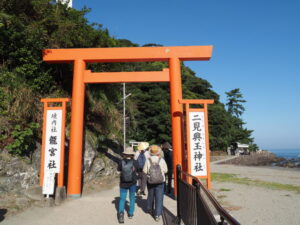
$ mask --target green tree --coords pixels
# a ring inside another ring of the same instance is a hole
[[[228,112],[231,116],[230,121],[230,126],[228,131],[230,135],[230,142],[231,144],[237,142],[246,143],[248,144],[253,143],[254,139],[251,137],[253,130],[249,130],[246,128],[244,128],[245,122],[240,118],[244,111],[245,111],[245,107],[242,105],[247,101],[243,99],[243,96],[239,88],[237,88],[227,92],[226,91],[227,99],[227,104],[226,102]]]
[[[240,117],[243,113],[245,110],[245,109],[242,103],[244,103],[246,102],[243,98],[242,92],[241,94],[239,87],[228,92],[226,92],[227,97],[227,101],[226,105],[228,108],[228,112],[232,115],[236,117]]]
[[[49,48],[79,48],[102,47],[140,47],[126,38],[118,40],[110,35],[108,29],[104,29],[101,24],[88,22],[86,15],[91,9],[77,10],[51,0],[1,0],[0,5],[0,134],[1,147],[9,145],[11,150],[18,153],[26,151],[26,155],[31,151],[37,135],[32,135],[31,130],[37,129],[30,126],[38,122],[41,126],[42,108],[39,98],[52,97],[71,97],[73,65],[65,64],[48,64],[42,61],[42,50]],[[126,100],[126,112],[128,112],[129,122],[128,137],[140,141],[148,141],[152,143],[161,143],[165,141],[171,141],[171,130],[169,84],[165,83],[144,83],[140,84],[127,84],[127,91],[133,94]],[[239,117],[245,109],[235,105],[244,103],[239,89],[231,94],[230,101],[230,113],[226,111],[224,105],[220,102],[218,94],[212,90],[212,85],[182,63],[181,65],[183,98],[188,99],[215,99],[215,104],[209,107],[209,124],[212,149],[225,149],[234,140],[251,140],[251,132],[243,127],[244,123]],[[106,139],[116,140],[122,144],[122,85],[118,84],[86,84],[85,121],[86,134],[90,134],[98,147],[107,143]],[[87,63],[87,68],[95,72],[134,71],[159,71],[169,66],[166,62],[134,62],[130,63]],[[162,46],[157,44],[150,43],[143,46]],[[22,138],[28,137],[29,143]]]
[[[259,150],[259,146],[256,144],[252,142],[253,143],[250,143],[249,149],[250,151],[254,151],[255,152]]]

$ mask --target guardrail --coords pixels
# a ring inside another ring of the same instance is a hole
[[[177,185],[177,213],[178,225],[182,220],[185,225],[224,225],[228,224],[233,225],[240,225],[240,223],[229,214],[218,202],[214,197],[206,188],[199,179],[181,170],[180,164],[176,166]],[[213,215],[211,207],[213,207],[220,217],[219,223],[214,215]],[[193,180],[191,185],[187,180],[189,179]]]

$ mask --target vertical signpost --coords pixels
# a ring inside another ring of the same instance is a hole
[[[186,105],[186,123],[187,145],[187,152],[188,156],[187,159],[187,163],[188,173],[198,178],[206,179],[207,183],[207,188],[209,189],[211,188],[210,165],[209,139],[208,124],[208,119],[207,104],[213,104],[214,100],[189,100],[185,100],[179,101]],[[205,106],[202,108],[190,108],[190,104],[202,104]]]
[[[54,194],[55,184],[55,174],[59,174],[58,175],[57,187],[63,187],[64,154],[65,132],[65,125],[66,107],[66,103],[70,100],[67,98],[57,99],[43,99],[40,101],[44,103],[44,110],[43,133],[41,158],[40,179],[40,184],[43,188],[43,194],[48,196]],[[49,104],[54,104],[56,103],[61,104],[61,106],[49,106]]]

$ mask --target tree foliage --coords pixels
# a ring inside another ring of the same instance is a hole
[[[51,48],[79,48],[102,47],[140,47],[136,44],[127,39],[117,39],[111,36],[108,29],[104,29],[101,24],[89,22],[85,16],[90,10],[86,8],[79,10],[69,8],[65,5],[49,0],[1,0],[0,5],[0,134],[1,147],[9,148],[13,153],[24,155],[33,150],[36,138],[41,136],[38,128],[32,124],[42,123],[42,105],[39,99],[47,97],[72,97],[72,65],[66,64],[48,64],[42,61],[42,49]],[[128,138],[153,143],[161,143],[166,140],[171,142],[171,130],[169,84],[164,83],[127,84],[127,93],[133,93],[126,101],[126,105],[128,128]],[[219,100],[219,95],[213,91],[209,82],[196,76],[195,72],[182,63],[181,69],[182,75],[183,98],[215,99],[215,104],[209,107],[209,124],[212,149],[225,149],[233,139],[251,141],[251,132],[243,128],[243,122],[237,118],[244,109],[236,106],[234,100],[241,104],[241,97],[239,91],[233,93],[230,105],[232,112],[226,112],[224,105]],[[88,84],[86,88],[85,111],[85,127],[89,134],[93,134],[96,138],[99,145],[107,139],[116,140],[122,144],[122,84]],[[86,66],[93,71],[159,71],[168,66],[166,62],[134,62],[132,63],[91,63]],[[143,46],[162,46],[151,43]]]
[[[245,110],[244,105],[243,107],[243,103],[247,102],[243,99],[243,97],[242,92],[241,94],[239,87],[228,92],[226,92],[227,98],[227,102],[226,104],[228,108],[228,111],[232,116],[239,117],[242,115]]]
[[[231,139],[231,143],[233,143],[238,142],[251,144],[252,147],[254,144],[254,140],[251,136],[253,130],[248,130],[247,128],[243,128],[245,124],[241,117],[246,108],[242,105],[247,101],[243,99],[243,96],[239,88],[237,88],[227,92],[226,91],[227,99],[227,104],[226,102],[228,112],[231,116],[230,125],[230,132],[232,136]],[[255,146],[252,148],[254,149],[257,147]]]

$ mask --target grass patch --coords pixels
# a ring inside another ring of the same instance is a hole
[[[226,191],[224,192],[228,191],[231,191],[231,189],[222,188],[218,191]]]
[[[259,180],[252,180],[248,178],[242,178],[237,176],[237,174],[217,173],[212,173],[212,180],[220,182],[228,182],[240,184],[249,185],[255,186],[262,187],[275,190],[283,190],[297,192],[295,193],[300,194],[300,186],[296,186],[288,184],[283,184],[272,182],[263,181]]]

